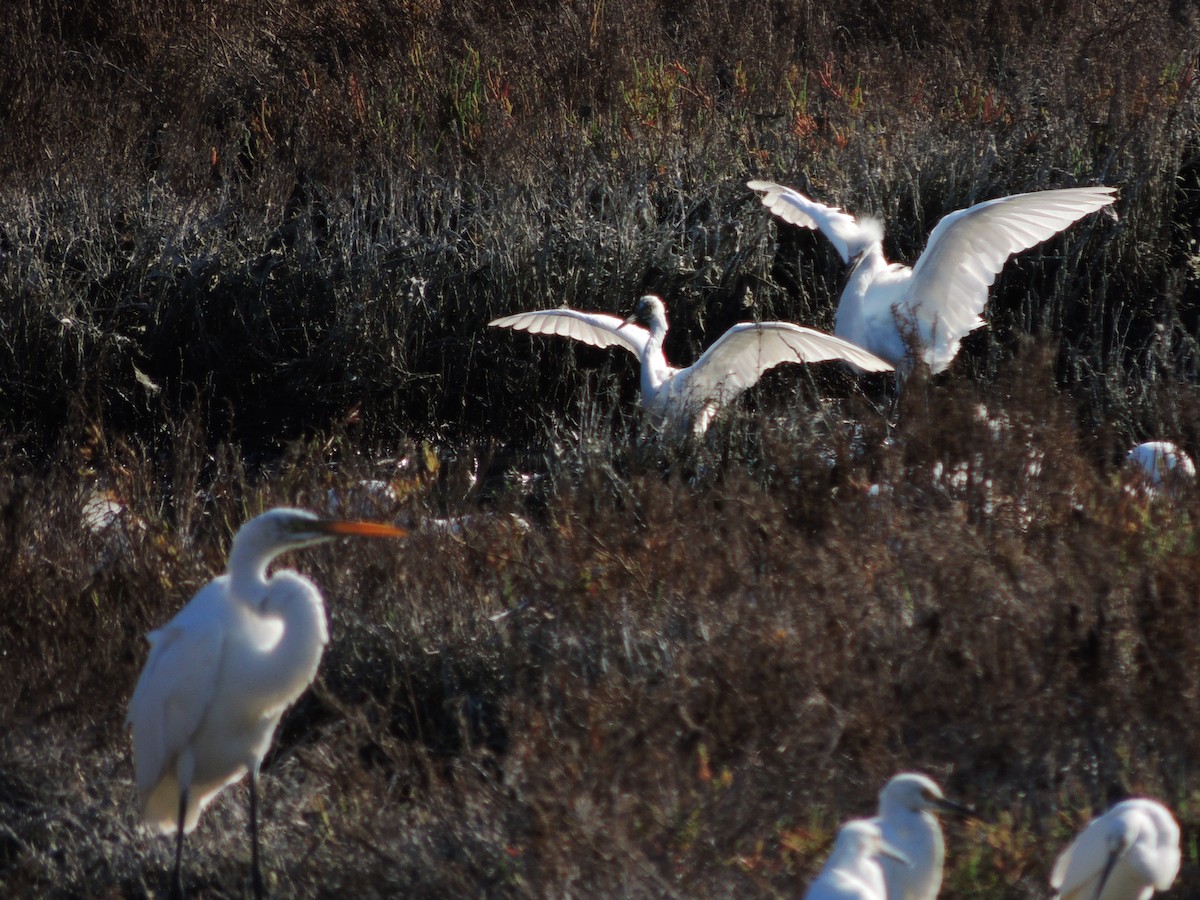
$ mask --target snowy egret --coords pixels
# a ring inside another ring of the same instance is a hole
[[[1166,482],[1190,480],[1196,477],[1196,468],[1190,456],[1174,443],[1167,441],[1151,441],[1138,444],[1127,453],[1127,463],[1138,470],[1144,484],[1152,491],[1160,490]]]
[[[771,212],[793,225],[822,230],[851,270],[836,313],[834,333],[900,367],[911,364],[909,342],[916,339],[923,362],[935,373],[945,370],[957,354],[962,337],[984,324],[981,315],[987,303],[988,290],[1008,258],[1054,236],[1082,217],[1115,202],[1115,189],[1108,187],[1080,187],[1019,194],[986,201],[944,216],[931,233],[925,250],[914,267],[888,263],[883,255],[881,223],[868,219],[861,222],[839,208],[827,206],[779,184],[756,180],[747,183]]]
[[[133,733],[136,780],[146,827],[161,833],[176,832],[176,852],[171,893],[182,895],[182,837],[193,830],[203,809],[223,788],[250,773],[250,824],[255,895],[264,895],[258,850],[257,781],[259,768],[284,709],[297,699],[313,680],[328,635],[323,597],[315,584],[294,571],[281,570],[267,576],[268,563],[283,552],[347,535],[370,537],[403,537],[406,531],[387,524],[321,519],[306,511],[277,507],[245,523],[234,537],[225,574],[206,584],[167,625],[149,634],[150,653],[130,701],[127,722]]]
[[[933,811],[941,811],[974,819],[972,811],[945,799],[939,786],[925,775],[914,773],[901,773],[889,780],[879,794],[879,815],[874,821],[879,825],[884,840],[907,857],[910,865],[900,865],[885,856],[881,862],[887,886],[887,900],[934,900],[941,886],[945,851],[942,831]]]
[[[1058,858],[1052,871],[1050,882],[1060,900],[1148,900],[1155,892],[1169,890],[1181,865],[1180,828],[1168,809],[1158,802],[1147,799],[1130,799],[1116,805],[1103,815],[1092,820]]]
[[[764,372],[784,362],[805,363],[842,359],[867,372],[891,371],[892,365],[847,341],[825,333],[786,322],[745,322],[731,327],[689,367],[678,369],[667,364],[662,348],[668,325],[662,299],[648,294],[639,300],[632,315],[624,320],[602,313],[588,313],[565,308],[522,313],[495,319],[488,325],[542,334],[559,335],[599,347],[622,346],[638,357],[641,364],[641,403],[650,415],[652,424],[682,436],[689,424],[696,435],[704,434],[716,412],[758,381]]]
[[[844,824],[841,828],[829,857],[819,875],[804,895],[806,900],[888,900],[883,873],[878,858],[885,855],[907,866],[910,862],[903,853],[884,840],[879,826],[871,820],[855,820]]]

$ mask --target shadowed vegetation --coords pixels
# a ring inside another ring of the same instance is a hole
[[[276,503],[413,521],[419,531],[402,546],[318,548],[287,558],[325,588],[333,635],[315,686],[286,716],[264,769],[265,869],[277,896],[764,897],[800,895],[842,820],[871,812],[879,786],[898,769],[923,769],[987,817],[985,825],[950,828],[945,897],[1042,898],[1053,857],[1093,811],[1134,792],[1171,804],[1184,827],[1185,866],[1174,896],[1197,894],[1200,561],[1194,485],[1149,501],[1118,466],[1130,443],[1152,436],[1200,450],[1200,128],[1195,81],[1200,18],[1188,3],[941,3],[475,3],[96,0],[80,5],[18,0],[0,30],[0,444],[0,799],[0,894],[15,896],[143,896],[166,891],[171,843],[138,835],[124,708],[145,654],[144,638],[222,566],[231,533],[251,514]],[[942,214],[1005,193],[1101,182],[1120,187],[1116,218],[1097,214],[1011,263],[994,286],[987,320],[946,374],[905,384],[824,367],[775,371],[702,444],[671,455],[636,441],[636,371],[626,355],[485,329],[495,315],[558,304],[624,313],[647,290],[663,295],[671,321],[667,357],[687,364],[732,323],[756,317],[830,328],[843,267],[822,238],[775,223],[743,183],[769,177],[886,224],[889,257],[912,263]],[[248,874],[244,785],[217,801],[188,844],[187,883],[194,896],[241,896]],[[437,516],[474,515],[461,534],[429,528]],[[95,511],[112,497],[124,507],[105,527]],[[369,477],[393,482],[390,498],[362,486]]]

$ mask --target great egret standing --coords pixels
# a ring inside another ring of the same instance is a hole
[[[149,829],[178,835],[171,893],[181,897],[183,835],[193,830],[204,807],[225,787],[249,772],[253,883],[256,898],[264,895],[259,859],[257,816],[257,780],[259,768],[283,712],[313,681],[328,635],[323,597],[316,585],[298,573],[285,569],[268,576],[267,565],[280,553],[347,535],[370,537],[403,537],[406,531],[386,524],[321,519],[306,511],[277,507],[245,523],[234,537],[225,574],[205,585],[168,624],[148,634],[150,653],[130,701],[127,722],[132,727],[136,777],[144,820]]]
[[[908,866],[910,862],[902,852],[885,841],[877,824],[870,820],[855,820],[844,824],[840,829],[833,848],[820,874],[805,893],[805,900],[888,900],[883,872],[879,862],[880,857],[886,856]]]
[[[883,254],[881,223],[868,219],[861,222],[839,208],[827,206],[772,181],[748,181],[750,189],[762,192],[760,200],[773,213],[791,224],[823,232],[852,270],[837,309],[834,333],[901,367],[911,365],[909,343],[916,340],[923,361],[935,374],[947,368],[957,353],[962,337],[984,324],[981,315],[987,303],[988,290],[1009,257],[1043,242],[1084,216],[1115,202],[1114,187],[1069,188],[1019,194],[986,201],[944,216],[930,234],[927,246],[914,267],[888,263]]]
[[[935,900],[941,885],[945,853],[944,840],[935,810],[971,818],[975,815],[966,808],[945,799],[939,786],[927,776],[915,773],[901,773],[890,779],[879,794],[879,813],[875,821],[880,827],[884,840],[906,856],[910,865],[901,865],[888,858],[881,859],[889,900]]]
[[[641,404],[650,416],[652,424],[680,436],[689,424],[696,435],[704,434],[717,411],[756,383],[765,371],[784,362],[807,363],[831,360],[844,360],[868,372],[891,371],[892,365],[847,341],[825,333],[786,322],[749,322],[735,325],[710,346],[694,364],[681,370],[668,364],[662,349],[668,326],[663,301],[653,294],[639,299],[633,314],[625,320],[604,313],[588,313],[565,308],[522,313],[495,319],[488,325],[570,338],[598,347],[622,346],[640,360]]]
[[[1058,858],[1052,871],[1050,882],[1060,900],[1149,900],[1155,892],[1169,890],[1181,865],[1180,828],[1168,809],[1160,803],[1147,799],[1130,799],[1117,804],[1104,814],[1092,820]]]

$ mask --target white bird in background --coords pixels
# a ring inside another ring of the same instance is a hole
[[[833,848],[820,874],[805,893],[805,900],[888,900],[883,873],[878,857],[887,856],[907,866],[910,862],[902,852],[885,841],[877,824],[869,820],[855,820],[844,824],[840,829]]]
[[[177,834],[172,894],[182,896],[181,860],[184,834],[193,830],[204,807],[226,786],[250,773],[250,822],[255,895],[264,895],[259,862],[257,818],[257,775],[282,713],[313,681],[328,635],[323,597],[315,584],[294,571],[282,570],[268,576],[267,565],[280,553],[347,535],[370,537],[403,537],[405,530],[384,524],[320,519],[306,511],[276,507],[244,524],[233,539],[226,573],[205,585],[169,623],[148,635],[150,653],[130,701],[127,722],[132,727],[136,777],[144,820],[149,830]]]
[[[1050,883],[1060,900],[1148,900],[1155,892],[1169,889],[1177,875],[1181,862],[1179,825],[1165,806],[1150,799],[1131,799],[1117,804],[1104,814],[1092,820],[1058,858],[1051,874]]]
[[[598,347],[622,346],[640,360],[641,403],[655,425],[681,436],[689,424],[696,435],[704,434],[716,413],[759,380],[763,373],[781,363],[808,363],[841,359],[869,372],[890,371],[893,366],[847,341],[819,331],[784,322],[751,322],[734,325],[701,355],[693,365],[679,370],[667,363],[662,348],[668,325],[662,299],[648,294],[639,300],[632,315],[624,320],[604,313],[588,313],[565,308],[522,313],[495,319],[488,325],[542,334],[559,335]]]
[[[1127,463],[1135,467],[1140,473],[1144,483],[1150,490],[1160,490],[1165,482],[1190,480],[1196,477],[1196,467],[1189,455],[1174,443],[1167,441],[1152,441],[1138,444],[1127,453]]]
[[[939,786],[927,776],[914,773],[901,773],[891,778],[879,794],[879,813],[875,821],[880,827],[884,840],[907,857],[910,865],[900,865],[888,858],[881,859],[889,900],[933,900],[940,890],[945,854],[944,840],[935,810],[970,818],[976,818],[970,810],[945,799]]]
[[[936,374],[948,367],[958,351],[961,339],[984,323],[981,316],[988,300],[988,289],[1010,257],[1052,237],[1082,217],[1115,202],[1114,187],[1082,187],[1026,193],[986,201],[944,216],[931,233],[925,250],[913,268],[887,262],[883,254],[881,223],[868,219],[861,222],[839,208],[823,205],[789,188],[768,181],[748,181],[768,210],[791,224],[822,231],[852,270],[840,299],[833,332],[891,362],[897,368],[910,365],[910,340],[918,343],[922,361]]]

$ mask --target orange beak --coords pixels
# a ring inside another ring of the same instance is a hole
[[[336,535],[344,535],[368,537],[406,537],[409,533],[407,529],[383,523],[361,521],[321,520],[316,525],[317,529],[325,533]]]

